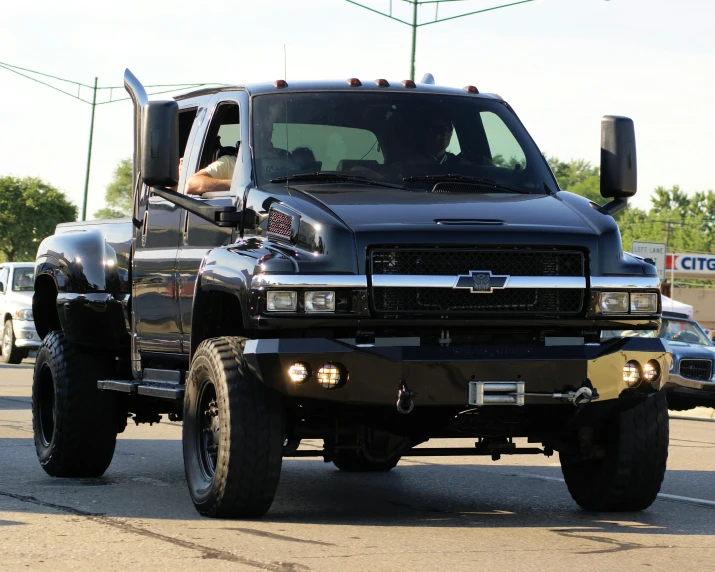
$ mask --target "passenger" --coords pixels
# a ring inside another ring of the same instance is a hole
[[[307,147],[297,147],[290,154],[290,158],[296,169],[303,171],[317,171],[318,169],[313,151]]]

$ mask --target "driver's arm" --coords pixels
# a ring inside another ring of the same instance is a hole
[[[230,190],[231,183],[231,179],[219,179],[215,178],[204,169],[194,174],[187,182],[186,187],[187,194],[194,195],[201,195],[208,192],[217,192]]]
[[[201,195],[208,192],[230,191],[231,181],[236,162],[236,157],[230,155],[226,155],[213,162],[205,168],[198,171],[187,181],[186,188],[186,193],[193,195]]]

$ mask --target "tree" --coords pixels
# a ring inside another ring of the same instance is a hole
[[[99,219],[120,218],[131,216],[132,206],[132,182],[133,172],[131,159],[127,158],[120,161],[115,169],[112,182],[108,186],[105,193],[105,199],[108,207],[101,209],[95,213],[95,217]]]
[[[64,193],[39,179],[30,177],[20,179],[8,176],[0,178],[0,252],[10,261],[34,260],[40,241],[53,233],[57,224],[77,220],[77,207],[68,200]]]

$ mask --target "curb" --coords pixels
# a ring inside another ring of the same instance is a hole
[[[705,407],[697,407],[689,410],[674,412],[670,411],[668,416],[672,419],[688,420],[695,421],[715,422],[715,408]]]

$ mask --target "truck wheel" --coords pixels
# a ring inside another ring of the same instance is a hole
[[[335,449],[332,461],[340,471],[349,472],[387,472],[394,468],[400,461],[401,455],[395,453],[404,449],[408,440],[393,435],[385,431],[368,428],[360,428],[351,444],[360,447],[355,449]],[[330,438],[326,443],[326,448],[333,449],[334,443]]]
[[[185,390],[183,434],[184,465],[191,497],[198,512],[203,515],[218,518],[250,518],[261,517],[269,510],[276,492],[282,464],[283,432],[282,408],[279,396],[271,391],[252,375],[245,362],[242,352],[244,338],[222,337],[206,340],[200,344],[193,357]]]
[[[112,378],[114,359],[100,353],[83,351],[67,341],[61,331],[54,331],[47,335],[37,353],[32,390],[32,404],[34,439],[37,453],[41,466],[50,476],[84,478],[101,476],[111,464],[115,448],[117,431],[117,402],[114,393],[101,391],[97,387],[97,380]]]
[[[25,349],[17,347],[12,320],[7,320],[4,325],[2,340],[2,359],[3,363],[12,364],[18,364],[29,354]]]
[[[333,463],[340,471],[347,472],[386,472],[391,470],[399,463],[401,456],[397,455],[386,460],[380,461],[375,461],[365,458],[361,450],[345,450],[337,452],[333,458]]]
[[[668,453],[669,431],[668,408],[665,393],[661,391],[645,399],[633,407],[618,413],[604,427],[598,444],[606,453],[599,458],[585,458],[582,454],[560,452],[560,460],[563,474],[571,496],[583,509],[591,511],[638,511],[647,508],[656,500],[665,472]]]
[[[680,396],[669,395],[667,398],[668,404],[668,409],[674,411],[684,411],[692,409],[696,407],[696,403]]]

